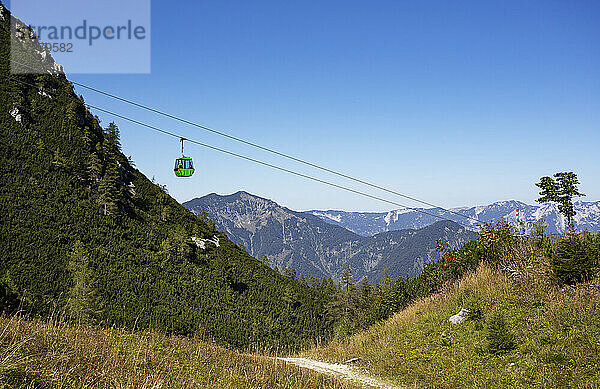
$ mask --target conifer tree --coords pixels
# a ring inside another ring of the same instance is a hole
[[[321,287],[325,295],[331,297],[335,295],[337,293],[338,289],[335,284],[331,277],[326,277],[328,278],[323,278]]]
[[[496,354],[512,350],[516,347],[514,336],[509,330],[504,315],[500,312],[495,312],[490,318],[487,327],[487,331],[486,335],[488,343],[488,351],[493,354]]]
[[[69,291],[69,297],[66,304],[66,312],[73,318],[87,324],[94,322],[97,318],[100,312],[98,301],[93,285],[93,273],[90,267],[88,254],[84,246],[81,241],[77,240],[74,244],[72,251],[69,257],[68,268],[72,278],[73,284]]]
[[[105,131],[105,139],[107,142],[107,150],[109,155],[114,157],[117,153],[121,152],[120,133],[119,129],[115,123],[111,122]]]
[[[341,276],[340,290],[336,294],[332,303],[329,308],[334,315],[340,318],[349,318],[353,316],[357,307],[357,294],[356,283],[349,265],[347,265]]]
[[[341,280],[341,288],[347,292],[349,292],[354,289],[356,282],[357,281],[353,278],[353,274],[348,264],[347,263],[343,272],[342,271]]]
[[[550,202],[554,202],[558,203],[558,210],[567,218],[569,227],[573,227],[572,220],[576,213],[573,205],[572,198],[575,196],[585,196],[585,194],[579,192],[577,186],[579,182],[576,174],[572,172],[560,172],[554,174],[554,178],[546,176],[541,178],[539,183],[535,183],[541,190],[539,193],[541,197],[535,201],[541,203]]]
[[[291,268],[285,267],[283,271],[283,275],[292,279],[292,280],[296,280],[297,274],[296,275],[296,270],[293,268]]]
[[[79,111],[79,107],[81,106],[74,101],[67,105],[66,109],[66,113],[67,127],[69,134],[75,129],[79,127],[80,118]]]
[[[58,169],[65,169],[66,167],[66,159],[62,154],[59,148],[56,148],[53,154],[53,157],[52,166]]]
[[[119,192],[118,187],[119,177],[116,165],[115,163],[110,163],[105,173],[100,182],[99,187],[100,196],[99,199],[100,205],[102,206],[104,215],[113,215],[117,213],[118,209],[118,196]]]
[[[308,282],[310,286],[314,289],[319,291],[323,294],[324,290],[322,287],[323,284],[321,282],[316,276],[312,275],[309,278]]]
[[[296,301],[296,296],[294,290],[290,287],[292,286],[289,286],[285,288],[282,298],[283,300],[286,304],[286,308],[290,311]]]
[[[104,173],[99,184],[100,198],[99,200],[103,210],[104,215],[113,215],[117,213],[119,208],[119,201],[122,194],[120,182],[121,182],[118,166],[118,158],[121,151],[121,147],[119,139],[120,135],[118,127],[112,121],[104,131],[104,139],[102,143],[102,151],[104,158]],[[95,157],[91,157],[92,161],[91,170],[96,171],[97,169]]]
[[[299,275],[298,280],[303,286],[307,287],[309,286],[308,283],[305,278],[303,274],[304,273],[300,273],[300,277]]]
[[[384,270],[383,278],[380,284],[378,285],[379,305],[381,312],[382,317],[386,317],[393,313],[397,308],[395,303],[394,288],[394,281],[386,267]]]
[[[361,280],[360,286],[360,290],[361,298],[366,301],[371,295],[373,291],[373,287],[366,276]]]
[[[97,183],[100,179],[102,175],[102,161],[98,153],[97,143],[96,143],[94,135],[89,125],[84,125],[83,130],[83,141],[85,145],[85,149],[88,151],[87,172],[89,178],[93,183]]]
[[[94,151],[95,152],[90,152],[88,159],[88,172],[89,176],[93,183],[98,183],[103,175],[103,166],[101,158],[98,153]]]

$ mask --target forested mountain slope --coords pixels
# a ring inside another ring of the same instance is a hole
[[[35,40],[21,39],[17,61],[37,62],[48,70],[44,75],[11,75],[10,70],[10,13],[0,5],[0,291],[3,309],[21,308],[41,316],[64,311],[84,321],[137,328],[149,327],[187,335],[195,334],[241,347],[256,343],[273,346],[296,346],[307,340],[327,333],[323,318],[323,297],[318,293],[278,273],[250,256],[205,220],[200,220],[143,175],[120,151],[118,128],[112,124],[103,129],[48,54],[43,52]],[[25,23],[19,23],[20,37],[33,36]]]

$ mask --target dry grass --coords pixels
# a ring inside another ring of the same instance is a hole
[[[73,325],[57,320],[48,321],[30,320],[19,316],[7,317],[3,315],[0,319],[0,387],[83,388],[298,388],[357,388],[354,384],[343,382],[331,377],[293,367],[264,356],[243,354],[200,341],[167,335],[155,332],[135,332],[113,329],[103,330],[81,325]]]
[[[418,301],[392,318],[346,340],[311,349],[305,355],[316,358],[339,362],[355,357],[361,357],[361,365],[378,376],[401,385],[416,387],[599,387],[600,379],[600,318],[599,281],[561,289],[549,279],[546,260],[526,254],[523,258],[513,258],[519,272],[513,274],[493,270],[484,266],[455,283],[447,286],[443,292]],[[486,319],[499,310],[506,318],[510,330],[517,342],[517,349],[504,354],[494,355],[486,351]],[[448,323],[448,318],[463,308],[474,304],[483,310],[483,320],[471,321],[455,326]]]

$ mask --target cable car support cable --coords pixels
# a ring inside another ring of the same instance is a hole
[[[370,182],[305,160],[261,145],[200,124],[177,116],[125,98],[116,95],[90,86],[79,82],[69,81],[73,84],[105,96],[151,112],[218,135],[273,154],[326,172],[389,193],[426,205],[437,208],[469,220],[476,222],[480,222],[478,219],[426,201],[399,192]],[[33,69],[35,68],[19,62],[11,60],[14,63]]]
[[[237,153],[195,140],[186,138],[188,142],[216,151],[281,171],[323,184],[343,190],[369,198],[380,201],[424,214],[443,220],[455,222],[463,227],[470,228],[470,226],[466,226],[456,221],[416,208],[410,207],[406,205],[374,195],[364,192],[302,173],[298,172],[276,165]],[[177,134],[146,123],[128,117],[93,105],[88,105],[89,107],[124,120],[173,137],[182,138]]]
[[[205,143],[191,139],[185,138],[178,134],[111,111],[103,108],[85,103],[86,106],[149,129],[173,137],[186,140],[191,143],[216,151],[274,169],[336,188],[365,197],[401,207],[407,210],[411,210],[443,220],[454,222],[466,228],[471,228],[471,226],[464,225],[458,221],[434,214],[421,209],[412,207],[378,196],[354,189],[322,179],[279,166],[221,148]],[[18,79],[10,76],[3,76],[15,81],[35,88],[41,91],[47,92],[44,88]],[[478,219],[459,214],[457,214],[463,216],[481,223]],[[441,209],[445,208],[437,207]]]

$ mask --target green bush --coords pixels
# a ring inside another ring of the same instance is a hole
[[[478,323],[482,321],[484,317],[483,310],[480,300],[475,296],[471,296],[471,297],[467,299],[465,304],[466,310],[467,308],[469,312],[468,319],[474,321]]]
[[[503,262],[507,261],[514,252],[519,240],[517,228],[504,221],[502,221],[495,224],[491,223],[486,223],[480,227],[480,231],[477,233],[478,237],[477,256],[484,262],[494,268],[501,268]]]
[[[501,312],[495,312],[490,318],[487,324],[487,334],[486,334],[488,345],[488,352],[495,354],[506,352],[516,348],[514,337],[507,327],[507,325],[504,316]]]
[[[557,243],[552,258],[552,269],[559,282],[569,284],[590,280],[598,272],[599,254],[599,243],[600,239],[588,233],[569,233]]]
[[[338,341],[341,341],[347,338],[352,335],[355,331],[353,327],[355,327],[353,325],[348,318],[344,318],[338,323],[334,329],[334,339]]]

